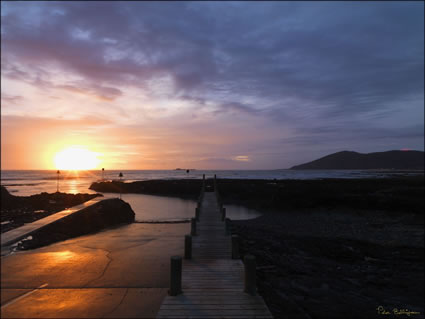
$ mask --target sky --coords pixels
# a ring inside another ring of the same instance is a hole
[[[68,147],[81,147],[96,153],[101,167],[109,169],[173,169],[177,167],[203,169],[272,169],[287,168],[339,151],[348,150],[364,153],[400,149],[424,150],[424,2],[233,2],[13,2],[1,1],[1,169],[54,169],[54,155]]]

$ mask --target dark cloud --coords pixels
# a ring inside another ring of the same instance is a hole
[[[237,96],[245,94],[276,98],[292,96],[302,101],[328,105],[325,116],[336,115],[340,112],[361,112],[390,100],[418,92],[423,86],[423,17],[418,12],[422,3],[364,4],[300,4],[297,10],[285,4],[248,4],[234,7],[224,4],[208,5],[209,13],[197,9],[205,7],[200,3],[108,3],[96,2],[86,3],[70,2],[45,5],[38,12],[37,29],[22,22],[30,14],[11,13],[2,18],[4,44],[7,49],[6,57],[13,54],[29,61],[56,62],[93,80],[116,82],[132,79],[140,82],[165,72],[173,76],[177,89],[189,92],[213,84],[212,89],[227,86],[227,92]],[[318,21],[306,21],[312,14]],[[77,35],[86,33],[86,38]]]
[[[228,103],[224,103],[218,104],[218,109],[214,112],[215,114],[228,113],[244,113],[252,115],[256,115],[260,112],[251,106],[237,102],[226,102]]]

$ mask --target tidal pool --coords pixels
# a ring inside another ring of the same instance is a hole
[[[135,220],[138,222],[161,221],[172,221],[189,219],[195,216],[196,201],[183,199],[172,197],[138,194],[122,194],[121,198],[125,201],[129,203],[135,213]],[[258,211],[246,208],[242,206],[234,205],[225,205],[227,217],[234,220],[249,219],[255,218],[261,215]],[[103,193],[105,198],[115,198],[120,196],[113,193]]]

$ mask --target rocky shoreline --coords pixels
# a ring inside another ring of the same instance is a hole
[[[409,214],[405,217],[389,215],[381,211],[360,211],[347,209],[330,210],[275,212],[268,212],[256,219],[242,221],[232,221],[232,233],[239,236],[242,257],[246,254],[253,254],[257,261],[257,276],[259,292],[263,297],[276,318],[379,318],[376,308],[380,306],[390,310],[397,308],[424,313],[424,255],[423,226],[414,215]]]
[[[290,180],[228,179],[218,179],[217,182],[220,195],[225,204],[237,204],[262,211],[267,210],[307,209],[343,207],[350,207],[358,209],[372,209],[390,211],[409,211],[421,214],[425,208],[423,195],[424,189],[424,175],[411,176],[384,178],[344,179]],[[179,197],[189,199],[197,199],[203,180],[195,179],[185,179],[183,180],[151,180],[131,182],[127,183],[116,181],[96,182],[91,184],[90,189],[100,192],[146,194]],[[213,187],[213,179],[206,179],[207,189]]]
[[[423,216],[424,204],[424,175],[420,176],[411,176],[387,178],[352,179],[328,179],[306,180],[243,180],[223,179],[218,181],[218,189],[224,204],[239,204],[262,211],[273,210],[285,211],[290,210],[301,210],[323,208],[330,209],[340,207],[347,207],[362,210],[380,210],[390,212],[411,212]]]
[[[409,317],[424,317],[424,212],[424,176],[383,179],[345,180],[337,179],[301,181],[297,180],[245,181],[219,180],[218,189],[225,204],[238,204],[257,209],[263,213],[261,217],[251,220],[232,221],[232,232],[239,236],[242,257],[246,254],[256,255],[258,289],[276,318],[383,318],[378,309],[389,310],[394,318],[393,309],[406,309],[415,313]]]
[[[5,187],[1,185],[1,233],[6,232],[13,229],[32,222],[63,210],[83,203],[94,198],[103,195],[99,194],[70,194],[57,192],[51,194],[43,192],[44,193],[28,196],[15,196],[9,193]]]

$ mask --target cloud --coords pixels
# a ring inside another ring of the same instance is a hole
[[[24,99],[22,96],[17,95],[17,96],[1,93],[1,98],[2,104],[12,104],[16,105],[17,104]]]
[[[111,87],[106,87],[95,85],[91,87],[87,88],[83,87],[79,87],[74,85],[65,84],[67,85],[58,85],[54,87],[65,90],[74,93],[92,96],[100,100],[107,101],[113,101],[117,98],[122,95],[122,91],[118,89]]]
[[[250,165],[277,165],[284,157],[271,157],[258,164],[254,151],[272,154],[281,137],[287,150],[295,154],[301,149],[316,148],[319,142],[333,144],[335,148],[342,144],[357,146],[365,140],[379,147],[391,147],[395,141],[424,145],[419,132],[423,126],[424,72],[424,4],[420,2],[358,2],[305,3],[301,2],[160,2],[33,2],[24,5],[18,2],[2,2],[2,79],[9,81],[1,96],[8,115],[16,111],[11,104],[37,100],[32,106],[37,114],[48,116],[46,109],[54,109],[53,116],[62,113],[66,117],[76,113],[81,117],[108,113],[108,120],[141,127],[158,125],[165,131],[187,130],[186,139],[197,139],[208,144],[217,135],[216,141],[225,145],[214,150],[217,154],[205,154],[200,142],[195,143],[199,150],[193,157],[228,159],[237,154],[252,154]],[[42,95],[61,97],[54,106],[43,107]],[[175,139],[174,134],[158,134],[163,138]],[[36,88],[30,94],[24,84]],[[109,114],[112,108],[123,115]],[[178,121],[181,128],[177,129],[173,121]],[[230,159],[228,163],[244,162]],[[22,100],[11,98],[21,96]]]
[[[27,116],[2,115],[2,125],[6,127],[20,127],[27,126],[33,129],[47,129],[51,128],[58,127],[65,129],[76,129],[88,127],[97,127],[110,125],[111,121],[103,118],[97,117],[86,117],[75,119],[66,119],[60,118],[54,119],[45,117]]]
[[[101,3],[55,3],[38,11],[37,28],[31,29],[23,21],[30,13],[19,15],[10,13],[3,18],[4,32],[2,41],[8,48],[5,54],[7,59],[12,54],[22,61],[46,64],[58,63],[60,67],[83,76],[88,80],[115,83],[141,83],[168,72],[174,80],[176,92],[199,92],[211,84],[211,93],[240,97],[246,94],[277,99],[292,97],[299,104],[322,105],[322,117],[337,117],[352,112],[366,112],[378,108],[385,108],[385,102],[420,92],[423,85],[423,32],[417,32],[423,24],[423,18],[415,12],[420,4],[390,4],[384,8],[381,4],[353,6],[338,4],[331,6],[315,4],[310,7],[300,3],[292,18],[284,11],[289,7],[283,4],[258,4],[259,10],[246,3],[246,13],[239,18],[236,14],[237,6],[228,10],[227,16],[222,17],[224,5],[209,6],[215,16],[215,21],[198,9],[196,4],[185,3],[160,5],[144,3],[131,4]],[[226,103],[228,109],[249,111],[243,102]],[[319,17],[310,28],[296,21],[305,21],[311,14]],[[362,25],[355,22],[356,16],[371,16]],[[286,13],[278,20],[270,20],[269,15],[274,16],[273,11]],[[179,15],[179,19],[158,19],[168,14]],[[91,37],[75,37],[76,30]],[[243,28],[243,37],[236,37]]]
[[[230,102],[226,103],[222,103],[218,105],[218,110],[215,111],[216,115],[224,112],[227,113],[227,112],[234,113],[243,113],[253,115],[255,115],[259,113],[259,111],[250,106],[237,102]]]
[[[242,162],[247,162],[251,161],[250,157],[246,155],[238,155],[240,156],[236,156],[232,158],[232,160]]]

